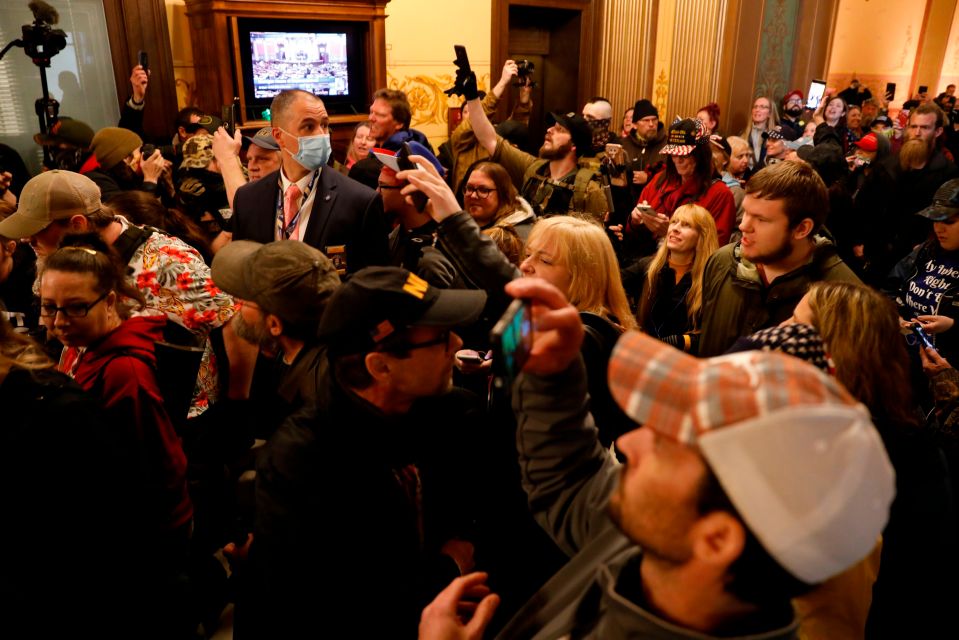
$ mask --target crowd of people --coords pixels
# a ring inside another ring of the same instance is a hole
[[[438,152],[413,124],[406,94],[386,87],[373,94],[369,120],[356,124],[343,159],[333,157],[329,115],[320,96],[288,89],[273,98],[270,124],[246,136],[193,106],[178,113],[169,145],[143,142],[142,117],[150,76],[137,66],[119,124],[97,130],[64,116],[38,140],[53,159],[39,176],[0,175],[0,401],[10,469],[3,493],[13,517],[1,537],[12,558],[0,572],[0,594],[9,606],[0,627],[14,636],[52,633],[173,639],[212,636],[230,609],[236,639],[351,635],[381,637],[899,638],[955,636],[953,571],[959,567],[955,490],[959,488],[959,343],[954,322],[959,314],[959,120],[951,87],[933,101],[919,95],[897,112],[854,82],[807,110],[802,91],[754,99],[745,131],[724,136],[722,113],[750,105],[707,105],[668,124],[645,96],[619,119],[608,100],[594,96],[578,111],[547,109],[547,132],[538,150],[529,147],[530,88],[511,60],[487,94],[472,73],[458,73],[452,93],[462,97],[463,120]],[[492,329],[516,299],[523,299],[532,318],[533,345],[515,382]],[[515,105],[509,119],[493,123],[499,102]]]

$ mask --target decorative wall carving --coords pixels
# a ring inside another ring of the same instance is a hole
[[[771,98],[777,103],[791,88],[787,86],[790,80],[799,5],[799,0],[766,0],[755,89],[755,95],[763,95]]]
[[[387,74],[389,88],[404,91],[411,106],[412,117],[411,126],[424,128],[439,126],[445,130],[448,120],[448,108],[459,108],[462,98],[458,96],[447,96],[444,91],[454,85],[454,75],[450,73],[433,75],[421,74],[410,76],[398,76],[389,70]],[[490,76],[487,74],[477,78],[478,89],[488,91]]]

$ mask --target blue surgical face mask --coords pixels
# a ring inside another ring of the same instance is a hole
[[[332,152],[330,134],[317,134],[319,135],[297,137],[298,143],[298,150],[296,154],[290,154],[294,159],[305,168],[311,170],[315,170],[325,165],[329,159]],[[292,137],[296,137],[282,129],[280,129]],[[287,149],[286,153],[291,153]]]

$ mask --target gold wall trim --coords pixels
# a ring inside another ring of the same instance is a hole
[[[443,92],[454,84],[454,74],[429,74],[423,73],[409,76],[396,74],[392,71],[387,71],[387,87],[404,91],[411,106],[411,126],[422,130],[435,146],[445,141],[449,107],[459,107],[462,100],[460,96],[448,96]],[[477,77],[477,85],[480,90],[489,91],[490,75],[485,74]],[[396,68],[403,65],[391,65]]]
[[[614,126],[625,110],[633,106],[639,98],[652,98],[653,82],[653,63],[655,52],[656,31],[654,27],[658,0],[606,0],[603,4],[600,20],[602,27],[601,48],[599,52],[599,71],[598,94],[610,99],[614,112]]]
[[[674,116],[695,117],[697,109],[718,98],[719,65],[722,55],[722,40],[726,10],[726,0],[677,0],[670,65],[670,80],[667,112],[669,122]]]

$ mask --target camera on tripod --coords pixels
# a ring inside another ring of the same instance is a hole
[[[52,28],[59,20],[59,15],[56,9],[42,0],[32,0],[28,5],[34,17],[34,23],[22,26],[22,38],[10,42],[0,52],[0,60],[14,46],[21,47],[40,71],[42,95],[35,103],[35,110],[39,120],[40,134],[44,135],[49,131],[59,115],[59,102],[50,97],[45,69],[50,67],[51,59],[65,48],[67,43],[67,36],[64,30]],[[44,146],[44,165],[51,166],[54,160],[50,147]]]
[[[37,66],[49,66],[51,58],[56,55],[66,47],[67,41],[66,33],[61,29],[56,29],[51,26],[59,20],[56,10],[42,2],[30,2],[29,7],[33,13],[35,19],[33,23],[22,26],[22,45],[26,53]]]

